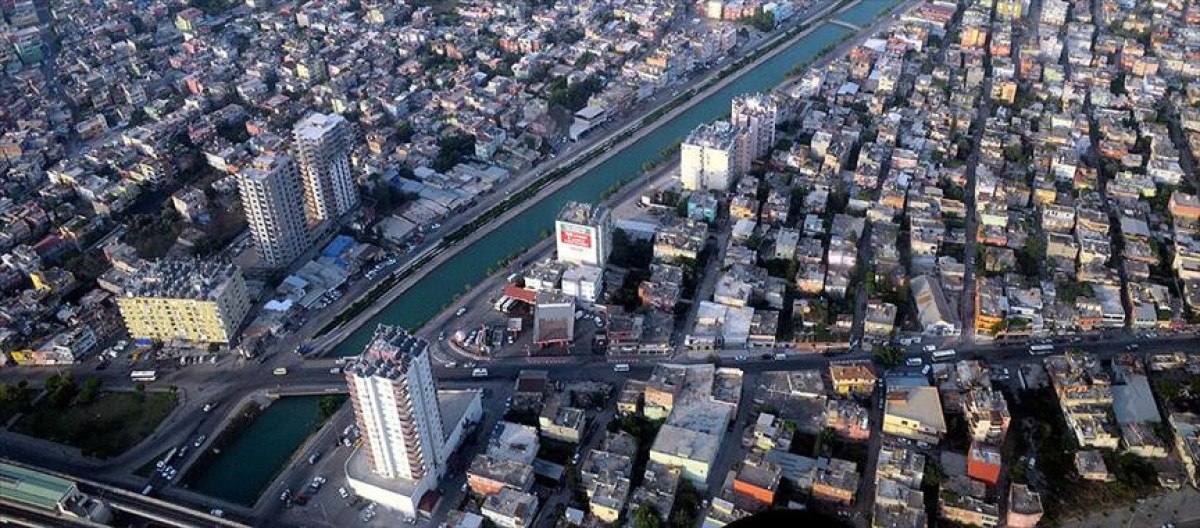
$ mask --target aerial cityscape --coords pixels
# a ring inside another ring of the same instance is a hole
[[[1200,0],[4,0],[0,15],[0,525],[31,527],[276,527],[418,526],[435,528],[1004,527],[1200,527]]]

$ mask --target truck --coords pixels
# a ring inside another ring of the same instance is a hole
[[[277,376],[284,376],[288,374],[288,369],[284,367],[278,367],[273,370],[273,374]]]
[[[488,370],[485,368],[475,368],[472,372],[472,377],[479,378],[488,377]]]

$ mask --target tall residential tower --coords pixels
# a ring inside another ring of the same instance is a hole
[[[748,144],[752,158],[761,158],[769,154],[775,143],[775,128],[778,117],[778,107],[776,102],[770,94],[756,93],[740,94],[732,100],[731,109],[731,121],[733,125],[745,127],[748,135]]]
[[[268,267],[285,268],[310,246],[309,234],[306,227],[302,187],[300,177],[290,157],[281,156],[259,156],[250,165],[238,175],[239,188],[245,213],[256,247]]]
[[[736,126],[726,121],[717,121],[712,123],[700,125],[690,133],[681,145],[681,158],[680,177],[683,188],[689,190],[709,190],[724,191],[728,189],[735,178],[745,173],[750,167],[751,153],[747,144],[748,136],[746,127]]]
[[[560,212],[555,222],[557,259],[562,262],[604,268],[611,249],[611,219],[609,210],[601,205],[579,202],[568,202]]]
[[[348,481],[359,495],[413,517],[423,496],[435,488],[446,469],[446,462],[461,440],[466,424],[477,423],[481,414],[480,397],[478,391],[437,391],[426,342],[409,335],[402,328],[380,325],[364,352],[349,363],[345,370],[356,421],[364,439],[362,449],[351,456],[346,465]]]
[[[293,133],[295,155],[304,184],[304,194],[308,224],[313,227],[330,220],[334,220],[358,207],[359,196],[350,167],[349,157],[351,148],[349,124],[340,115],[313,113],[296,123]]]

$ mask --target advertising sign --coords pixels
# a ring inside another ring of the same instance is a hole
[[[567,245],[585,248],[592,248],[592,238],[590,230],[587,228],[563,224],[560,233],[560,238],[561,242]]]

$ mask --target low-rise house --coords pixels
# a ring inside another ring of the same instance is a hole
[[[817,460],[812,482],[811,494],[814,499],[825,501],[847,506],[853,505],[860,478],[855,462],[833,458],[821,458]]]
[[[866,395],[873,392],[878,378],[870,362],[866,361],[843,361],[829,363],[829,372],[835,393],[844,396],[848,396],[852,394]]]
[[[495,494],[506,488],[527,492],[531,489],[534,479],[534,472],[531,464],[525,464],[505,459],[494,458],[486,454],[479,454],[472,462],[467,471],[467,482],[472,492],[484,496]]]
[[[1174,432],[1175,452],[1184,467],[1187,478],[1193,487],[1200,487],[1198,483],[1197,467],[1200,463],[1200,416],[1192,413],[1171,413],[1168,418]]]
[[[646,467],[642,482],[633,492],[629,503],[636,505],[653,505],[665,523],[669,514],[672,510],[676,494],[681,479],[682,471],[679,467],[665,465],[650,460]]]
[[[744,499],[756,503],[760,507],[769,507],[774,503],[781,479],[782,473],[781,468],[775,464],[760,458],[750,457],[743,461],[735,474],[732,484],[732,493]]]
[[[1075,464],[1076,470],[1080,477],[1087,480],[1110,482],[1116,479],[1109,471],[1100,451],[1094,450],[1082,450],[1075,453]]]
[[[716,457],[721,438],[716,435],[687,429],[667,424],[663,424],[650,450],[650,460],[663,464],[682,468],[682,475],[700,489],[707,488],[708,474]]]
[[[854,400],[844,399],[831,399],[826,402],[825,427],[832,429],[835,434],[842,438],[853,441],[865,441],[870,438],[871,432],[869,425],[869,419],[870,413],[868,409]]]
[[[481,513],[499,527],[504,528],[526,528],[530,526],[536,514],[538,506],[537,496],[530,493],[504,488],[497,493],[487,496],[481,508]]]
[[[765,451],[776,449],[787,451],[790,447],[795,428],[793,424],[780,419],[774,415],[765,412],[759,414],[753,427],[748,429],[743,445]]]
[[[886,396],[883,429],[884,433],[932,444],[937,444],[945,434],[947,429],[936,387],[909,387],[898,389],[889,389]]]
[[[1024,484],[1013,483],[1010,487],[1006,523],[1009,528],[1035,528],[1040,521],[1044,512],[1039,494],[1031,490]]]
[[[636,440],[625,432],[615,434],[608,433],[599,448],[590,452],[580,468],[580,476],[583,488],[589,500],[589,511],[598,520],[608,523],[614,523],[624,509],[630,490],[630,476],[637,451]]]
[[[578,443],[582,436],[586,423],[586,416],[584,410],[568,406],[562,394],[548,400],[538,418],[539,428],[541,436],[555,440],[571,443]]]
[[[952,477],[944,482],[939,494],[939,517],[961,525],[989,528],[999,525],[1000,520],[1000,511],[996,504],[984,500],[986,490],[984,485],[964,477]]]
[[[981,441],[977,441],[972,443],[969,449],[967,459],[967,476],[993,486],[998,484],[1003,464],[1002,457],[998,447]]]

